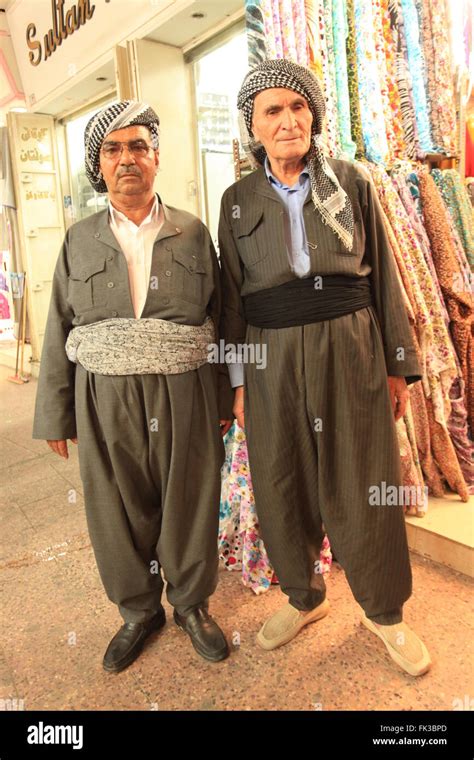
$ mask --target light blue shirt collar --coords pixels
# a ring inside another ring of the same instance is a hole
[[[264,166],[267,178],[270,183],[276,184],[279,188],[287,190],[295,190],[299,189],[306,184],[309,177],[309,173],[306,167],[301,171],[297,181],[292,187],[282,183],[276,178],[272,172],[268,156],[266,156],[265,159]]]

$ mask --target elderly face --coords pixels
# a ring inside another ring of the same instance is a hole
[[[140,125],[128,127],[111,132],[102,143],[100,155],[100,168],[109,193],[113,196],[118,194],[127,195],[152,194],[154,181],[159,164],[159,151],[152,148],[152,136],[147,127]],[[136,152],[132,152],[128,146],[124,145],[121,153],[113,154],[113,147],[110,156],[107,152],[107,147],[119,142],[128,142],[143,147],[143,151]],[[145,146],[150,147],[144,153]]]
[[[262,143],[271,163],[272,159],[285,160],[301,159],[309,152],[311,137],[311,128],[313,117],[306,99],[294,91],[283,88],[270,88],[258,93],[254,100],[252,131],[255,139]]]

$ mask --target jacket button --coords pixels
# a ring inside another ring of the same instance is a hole
[[[170,303],[170,299],[168,298],[164,298],[163,301],[164,304],[167,305]]]
[[[190,265],[192,266],[189,266],[189,270],[190,272],[194,272],[195,270],[194,266]]]
[[[196,255],[192,255],[192,258],[195,259],[196,259]]]
[[[118,312],[116,311],[112,311],[112,315],[113,317],[117,317],[118,316]]]
[[[98,232],[94,234],[94,236],[96,239],[100,238],[100,233]]]
[[[112,282],[108,282],[107,285],[108,288],[112,288],[114,287],[114,283]]]
[[[166,245],[165,248],[167,251],[171,251],[171,250],[170,246]]]
[[[114,255],[111,255],[107,256],[106,260],[108,261],[112,261],[114,257],[112,256]]]
[[[166,270],[165,274],[167,275],[165,276],[171,276],[171,274],[172,274],[170,270]]]

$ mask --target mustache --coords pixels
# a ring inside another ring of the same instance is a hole
[[[120,177],[128,174],[132,174],[136,176],[141,176],[141,172],[138,167],[131,165],[132,166],[121,169],[117,172],[117,178],[121,178]]]

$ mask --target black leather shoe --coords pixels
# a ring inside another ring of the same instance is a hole
[[[174,619],[177,625],[185,632],[189,635],[193,646],[197,653],[205,659],[213,662],[217,662],[223,660],[229,656],[229,647],[227,642],[223,633],[217,624],[208,613],[206,609],[201,607],[193,611],[186,617],[180,615],[174,609]]]
[[[103,661],[103,667],[108,672],[119,672],[126,668],[138,657],[142,650],[145,641],[150,634],[162,628],[166,622],[166,618],[164,608],[161,608],[154,616],[145,622],[141,623],[125,623],[111,641],[108,646]]]

